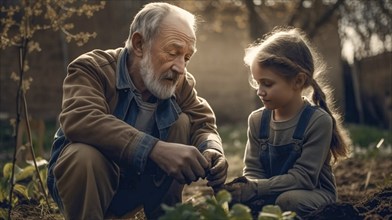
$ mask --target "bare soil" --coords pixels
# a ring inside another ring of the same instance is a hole
[[[307,219],[392,219],[392,158],[389,154],[389,156],[380,157],[375,159],[365,159],[353,158],[343,161],[336,166],[335,173],[338,188],[339,202],[321,208],[310,215]]]

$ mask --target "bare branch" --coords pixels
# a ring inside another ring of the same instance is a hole
[[[304,0],[300,0],[297,4],[289,20],[288,24],[289,26],[293,26],[296,20],[300,17],[302,5],[303,5]]]
[[[314,24],[310,29],[308,32],[310,38],[312,38],[315,36],[317,32],[320,28],[321,27],[328,22],[331,17],[338,9],[344,2],[346,0],[340,0],[336,1],[334,5],[333,5],[327,10],[324,13]]]
[[[256,10],[253,0],[245,0],[245,4],[249,13],[248,12],[248,16],[250,27],[250,37],[255,40],[256,39],[260,37],[267,32],[267,27],[266,23],[259,15]]]

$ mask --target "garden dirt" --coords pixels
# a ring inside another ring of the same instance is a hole
[[[338,189],[338,193],[339,199],[338,203],[333,204],[323,207],[311,214],[308,219],[392,219],[392,160],[391,155],[374,159],[365,159],[353,158],[343,161],[335,167],[335,173]]]

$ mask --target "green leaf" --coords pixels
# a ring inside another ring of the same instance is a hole
[[[206,206],[206,208],[200,211],[204,219],[208,219],[215,220],[215,219],[224,220],[229,219],[227,214],[223,207],[216,203],[215,204]]]
[[[267,205],[262,208],[262,212],[259,215],[258,220],[271,220],[282,219],[282,211],[280,207],[276,205]]]
[[[200,215],[192,205],[187,203],[181,204],[179,203],[172,207],[166,205],[162,205],[162,207],[165,212],[165,214],[158,219],[163,220],[171,220],[176,219],[193,220],[197,220],[201,219]]]
[[[228,219],[233,220],[252,220],[252,216],[250,213],[250,208],[242,204],[238,204],[240,203],[236,204],[235,204],[230,211],[229,216],[231,217]]]
[[[291,220],[295,219],[296,215],[296,213],[291,211],[285,211],[284,213],[283,211],[282,218],[284,220]]]
[[[46,166],[48,163],[48,161],[47,160],[40,157],[38,157],[34,160],[36,160],[37,167],[41,169],[42,168],[46,168]],[[26,160],[26,164],[27,163],[32,166],[36,166],[34,164],[34,161],[32,160]]]
[[[40,176],[42,181],[45,182],[46,182],[47,178],[47,172],[48,170],[47,169],[43,169],[39,171]]]
[[[226,190],[222,190],[218,192],[216,196],[217,203],[221,205],[227,202],[227,203],[231,201],[232,199],[231,194]]]
[[[19,172],[15,174],[15,180],[16,182],[27,179],[28,178],[32,177],[35,171],[35,167],[30,165],[31,166],[28,166],[23,169]]]
[[[259,215],[258,220],[280,220],[280,217],[278,215],[269,213],[261,212]]]
[[[37,192],[39,192],[39,189],[37,189],[36,184],[34,181],[30,181],[27,185],[26,190],[27,190],[27,194],[29,197],[30,198],[31,198],[37,195]]]
[[[280,216],[282,213],[282,211],[280,207],[276,205],[267,205],[262,208],[262,212],[270,213],[271,214],[275,214]]]
[[[27,188],[23,185],[19,184],[15,184],[13,190],[14,188],[14,193],[20,197],[21,198],[25,199],[29,199],[28,192],[27,193]]]
[[[4,179],[5,177],[8,181],[11,178],[12,170],[13,167],[11,162],[7,163],[6,163],[3,168],[3,173]],[[21,168],[19,168],[16,164],[15,166],[14,175],[18,174],[21,170]]]

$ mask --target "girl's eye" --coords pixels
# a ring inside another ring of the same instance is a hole
[[[264,81],[263,83],[262,81],[262,85],[266,87],[270,87],[274,84],[272,82],[268,82]]]

